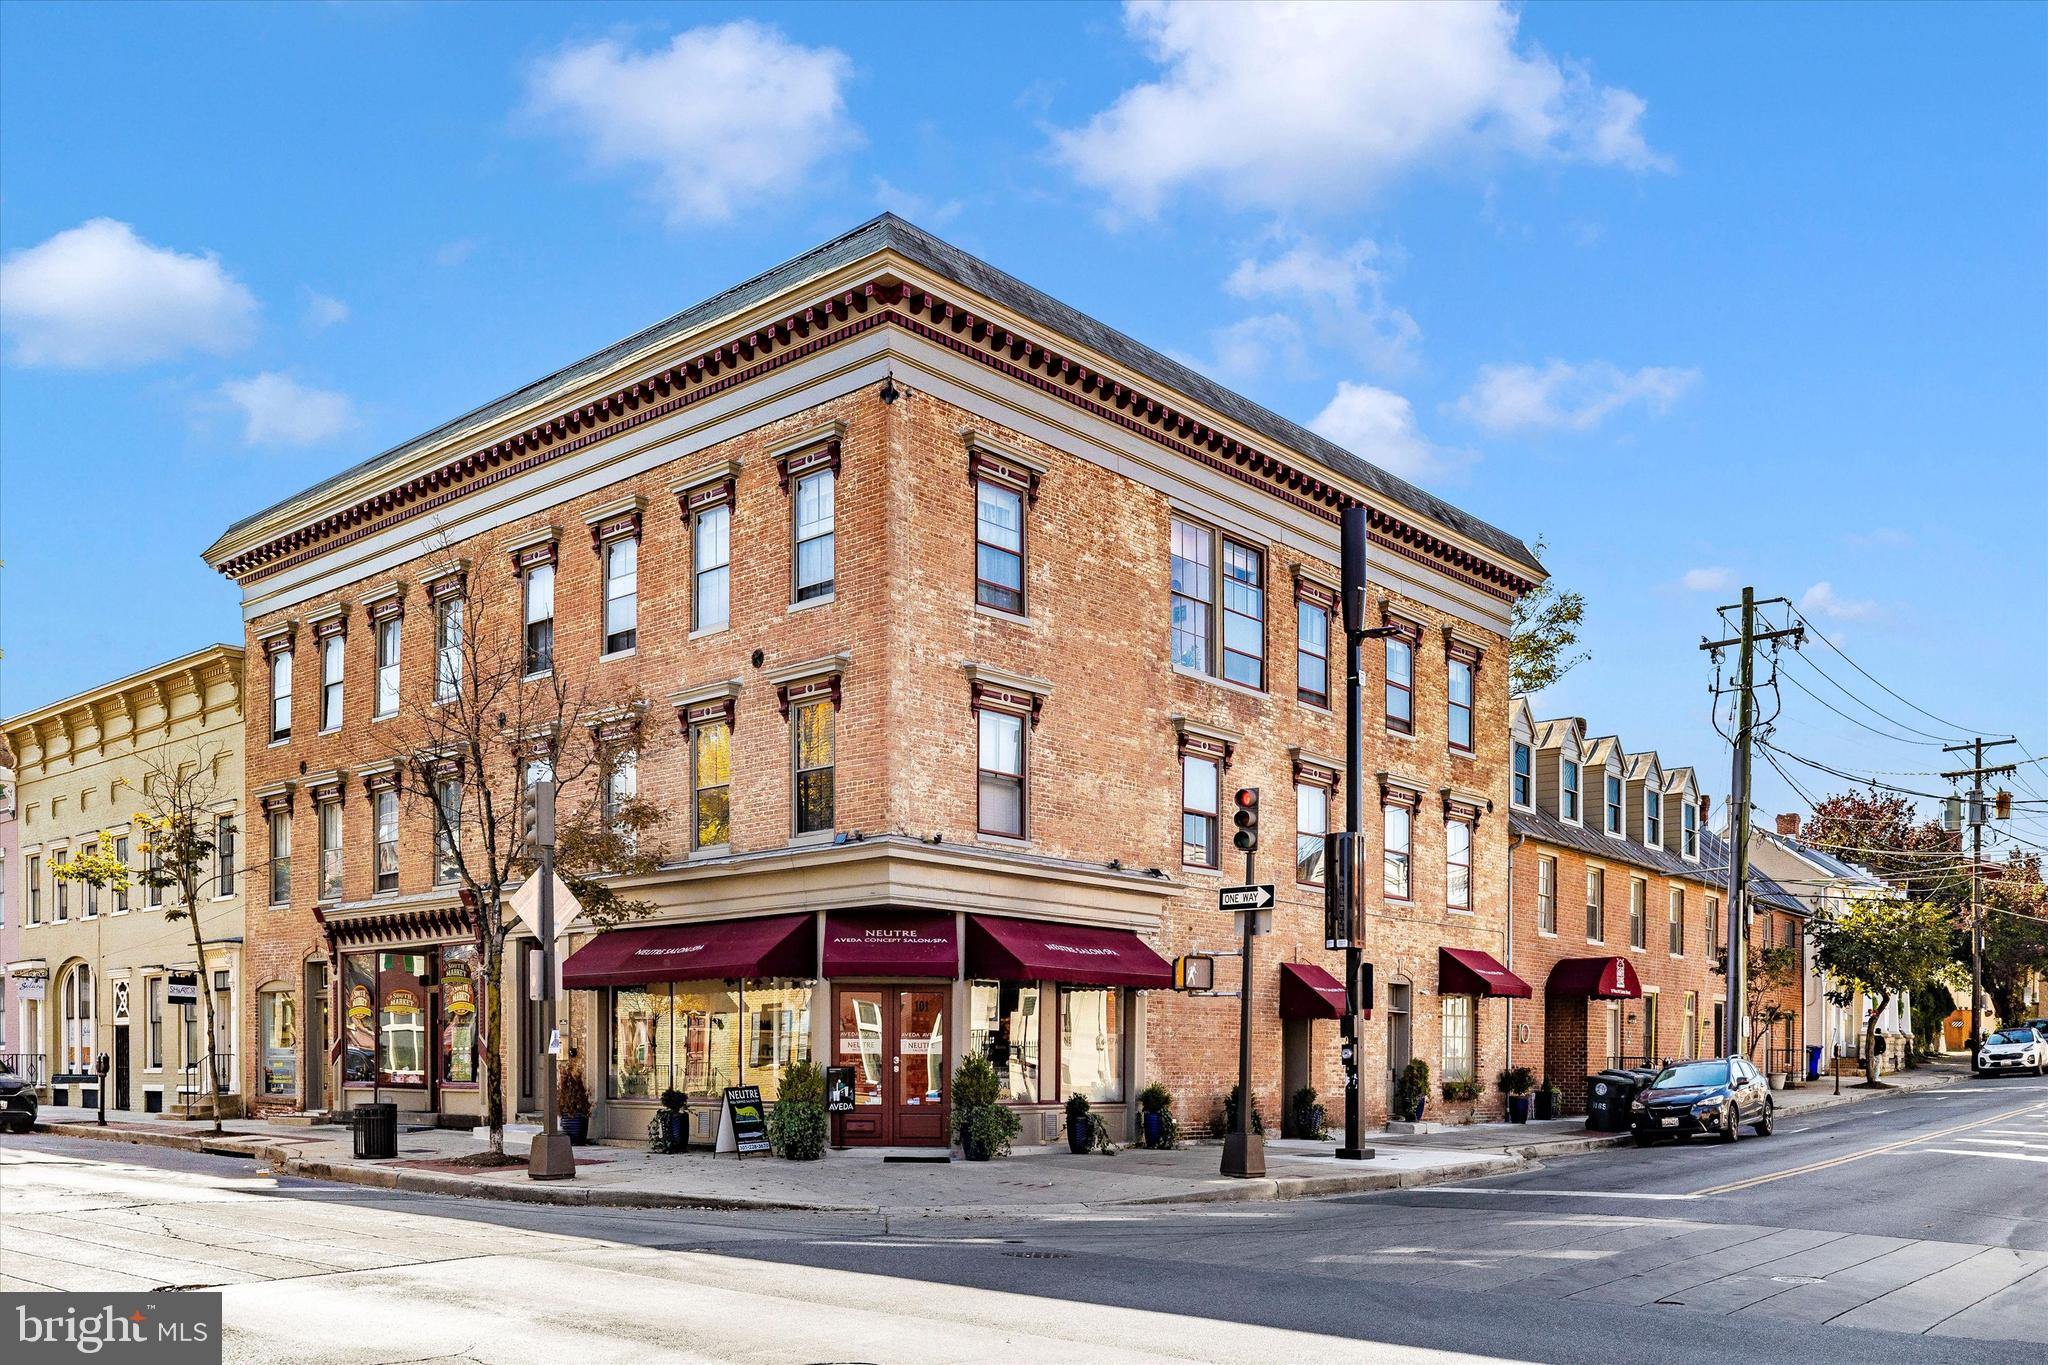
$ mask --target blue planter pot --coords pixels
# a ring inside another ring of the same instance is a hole
[[[1145,1112],[1141,1115],[1144,1146],[1150,1149],[1157,1149],[1162,1145],[1164,1134],[1164,1115],[1156,1112]]]

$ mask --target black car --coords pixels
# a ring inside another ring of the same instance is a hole
[[[27,1079],[10,1070],[0,1069],[0,1117],[4,1117],[5,1126],[16,1132],[27,1132],[34,1126],[38,1112],[38,1102],[35,1089]]]
[[[1634,1099],[1631,1112],[1631,1129],[1636,1145],[1647,1147],[1661,1138],[1711,1134],[1726,1142],[1735,1142],[1744,1123],[1751,1126],[1759,1137],[1773,1133],[1775,1104],[1763,1075],[1745,1059],[1736,1057],[1691,1061],[1665,1067]]]

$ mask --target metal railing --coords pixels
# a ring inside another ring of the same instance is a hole
[[[1764,1050],[1762,1068],[1768,1076],[1790,1073],[1802,1080],[1806,1078],[1808,1066],[1806,1048],[1796,1047],[1772,1047]]]
[[[185,1078],[180,1092],[187,1095],[201,1093],[199,1078],[211,1066],[213,1053],[196,1059],[188,1060],[181,1070]],[[234,1094],[237,1089],[233,1054],[219,1053],[220,1068],[216,1085],[216,1094]]]
[[[19,1076],[30,1083],[32,1087],[41,1088],[46,1084],[48,1073],[47,1060],[42,1054],[23,1052],[0,1052],[0,1069]]]
[[[1644,1054],[1616,1053],[1608,1055],[1600,1064],[1603,1069],[1659,1069],[1664,1059]]]

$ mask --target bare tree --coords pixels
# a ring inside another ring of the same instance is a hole
[[[219,1097],[224,1091],[216,999],[206,961],[204,933],[199,910],[221,888],[223,875],[232,875],[217,856],[219,837],[235,833],[232,821],[215,813],[216,804],[239,796],[239,792],[224,792],[214,775],[217,762],[227,752],[225,744],[208,741],[160,751],[145,761],[141,807],[130,819],[144,866],[133,870],[116,856],[114,836],[103,831],[92,850],[52,864],[52,874],[60,879],[123,892],[132,884],[173,894],[165,910],[165,920],[189,923],[206,1023],[206,1050],[210,1105],[215,1133],[222,1131]]]
[[[402,751],[372,756],[400,761],[402,799],[411,810],[430,812],[435,833],[435,881],[456,886],[474,924],[482,1000],[480,1079],[491,1155],[502,1156],[505,1115],[503,1008],[507,941],[517,922],[507,896],[536,866],[523,818],[533,780],[548,777],[558,790],[558,871],[596,927],[644,916],[652,905],[616,892],[614,879],[653,871],[667,855],[647,837],[664,819],[663,813],[637,796],[637,766],[642,753],[645,700],[637,695],[595,696],[551,666],[552,639],[529,641],[523,619],[495,620],[482,594],[452,593],[431,600],[436,645],[431,685],[405,699],[397,731]]]

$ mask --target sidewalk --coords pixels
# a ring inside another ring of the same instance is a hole
[[[359,1161],[352,1156],[352,1135],[345,1127],[235,1121],[218,1137],[204,1123],[128,1117],[99,1128],[91,1110],[51,1108],[44,1109],[42,1128],[54,1134],[249,1157],[279,1174],[412,1192],[560,1205],[881,1213],[1087,1210],[1136,1205],[1258,1201],[1332,1196],[1474,1179],[1521,1170],[1542,1159],[1625,1143],[1627,1134],[1589,1133],[1578,1118],[1526,1124],[1478,1124],[1416,1134],[1371,1136],[1374,1160],[1339,1163],[1332,1143],[1269,1139],[1264,1179],[1227,1179],[1219,1176],[1220,1144],[1204,1140],[1171,1152],[1123,1148],[1114,1156],[1076,1156],[1061,1148],[1026,1148],[1007,1159],[983,1163],[886,1160],[891,1152],[873,1149],[842,1150],[810,1163],[690,1153],[658,1156],[639,1148],[595,1146],[576,1149],[578,1172],[573,1182],[532,1182],[522,1166],[483,1170],[449,1163],[484,1150],[482,1137],[451,1130],[401,1131],[395,1161]],[[1952,1082],[1969,1074],[1962,1065],[1935,1064],[1889,1078],[1890,1089],[1860,1089],[1846,1079],[1839,1098],[1829,1082],[1777,1093],[1780,1115],[1789,1116]],[[508,1133],[507,1150],[523,1155],[524,1136]]]

